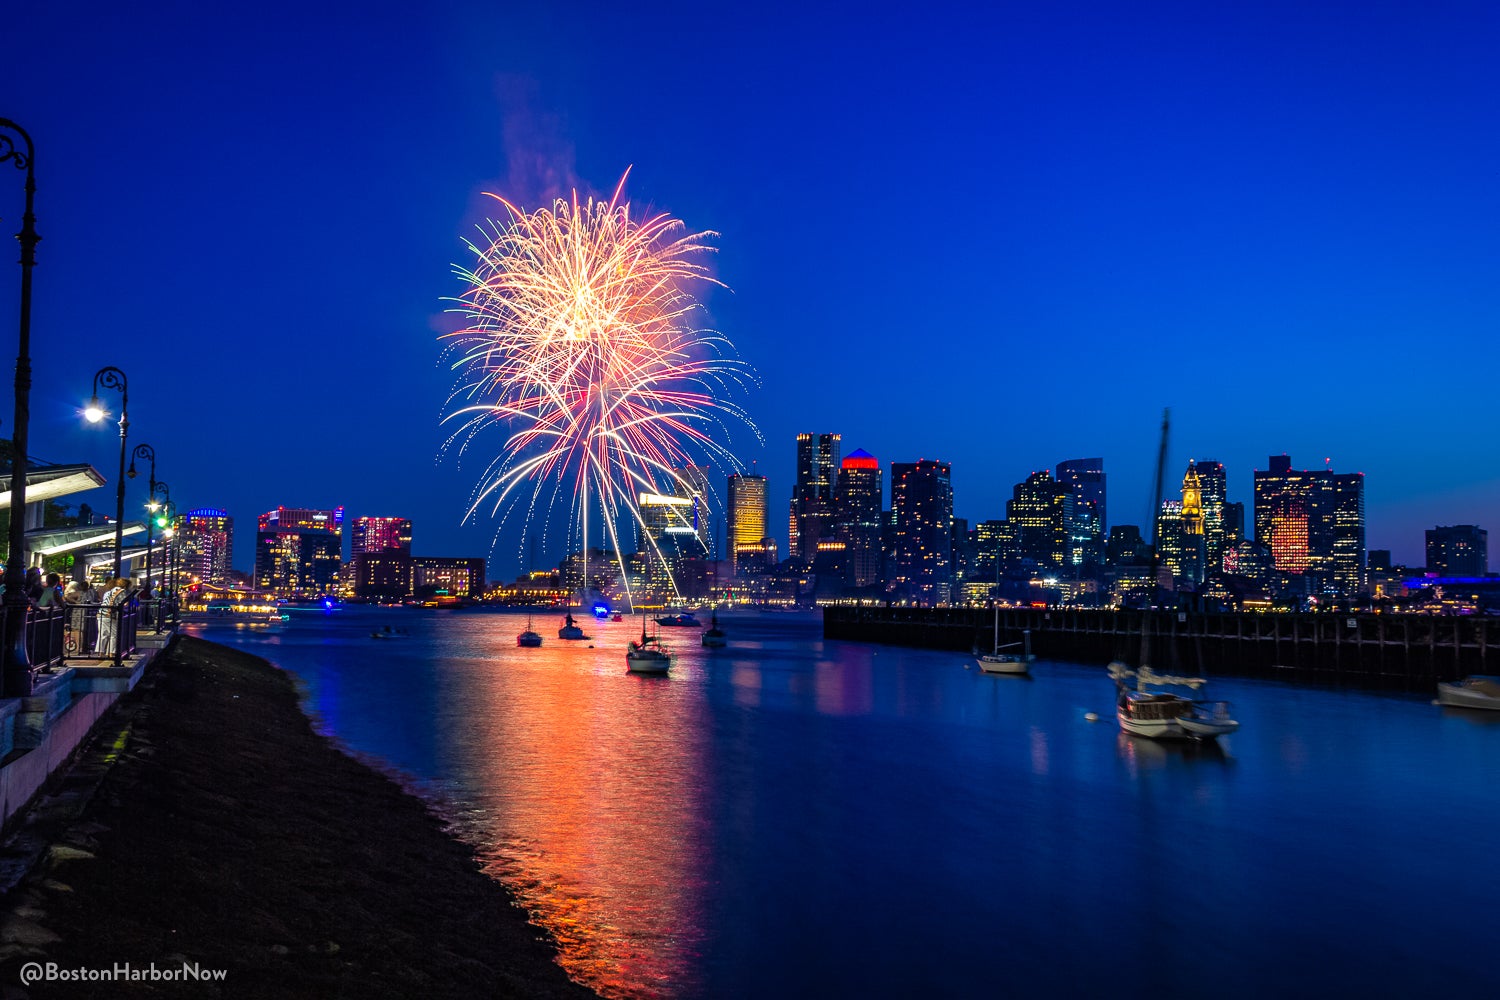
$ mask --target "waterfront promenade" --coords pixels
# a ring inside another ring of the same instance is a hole
[[[10,838],[30,839],[40,860],[4,898],[0,925],[0,986],[13,988],[26,961],[55,962],[60,968],[178,967],[184,962],[227,972],[210,993],[203,985],[179,986],[180,995],[238,997],[587,997],[595,995],[569,981],[553,960],[553,950],[501,886],[480,872],[469,849],[453,839],[421,802],[311,729],[289,677],[257,657],[183,635],[101,724],[90,746]],[[23,995],[82,997],[158,995],[172,986],[107,982],[35,984]]]

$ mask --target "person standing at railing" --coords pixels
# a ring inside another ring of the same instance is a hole
[[[120,606],[125,594],[126,581],[122,578],[116,578],[109,581],[109,586],[101,597],[98,612],[98,636],[94,652],[101,657],[113,657],[116,647]]]

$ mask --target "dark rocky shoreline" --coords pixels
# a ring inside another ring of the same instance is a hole
[[[0,996],[353,997],[595,997],[594,993],[570,981],[554,960],[554,948],[503,887],[481,873],[470,849],[450,836],[424,804],[314,731],[301,710],[291,679],[260,658],[185,635],[176,640],[137,690],[123,698],[58,786],[73,792],[40,803],[19,835],[49,845],[31,873],[1,899]],[[227,971],[223,982],[69,982],[20,986],[20,969],[26,961],[55,962],[60,969],[197,965]]]

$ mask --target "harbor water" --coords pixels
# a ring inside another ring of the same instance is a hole
[[[330,614],[295,612],[281,625],[194,624],[194,633],[259,654],[298,677],[319,726],[432,798],[559,943],[562,964],[579,980],[612,997],[1162,995],[1268,996],[1500,995],[1500,973],[1490,957],[1500,886],[1494,835],[1500,828],[1500,714],[1440,708],[1427,696],[1311,688],[1213,677],[1206,696],[1231,700],[1242,731],[1213,745],[1164,745],[1119,734],[1105,665],[1038,661],[1030,678],[982,675],[966,655],[823,640],[816,615],[736,612],[722,618],[730,646],[704,650],[698,629],[660,629],[676,657],[669,677],[627,675],[623,650],[641,623],[582,621],[590,641],[559,641],[560,612],[536,617],[542,648],[516,647],[526,614],[350,608]]]

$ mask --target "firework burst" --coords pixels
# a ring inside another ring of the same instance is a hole
[[[601,511],[604,532],[618,554],[621,522],[643,525],[636,495],[685,485],[673,470],[704,462],[726,469],[735,463],[726,445],[729,421],[757,431],[745,411],[728,399],[752,385],[753,375],[725,337],[696,323],[703,309],[691,291],[697,284],[719,284],[702,262],[714,232],[689,232],[682,222],[664,213],[636,220],[622,197],[625,176],[609,200],[557,199],[551,207],[528,212],[494,194],[506,217],[481,226],[482,240],[466,241],[477,262],[454,270],[468,287],[453,310],[467,320],[464,328],[448,335],[447,356],[458,376],[443,420],[459,425],[442,447],[462,454],[477,448],[483,433],[496,428],[506,435],[475,486],[465,520],[486,509],[502,519],[523,508],[527,520],[566,501],[587,552],[589,511]]]

